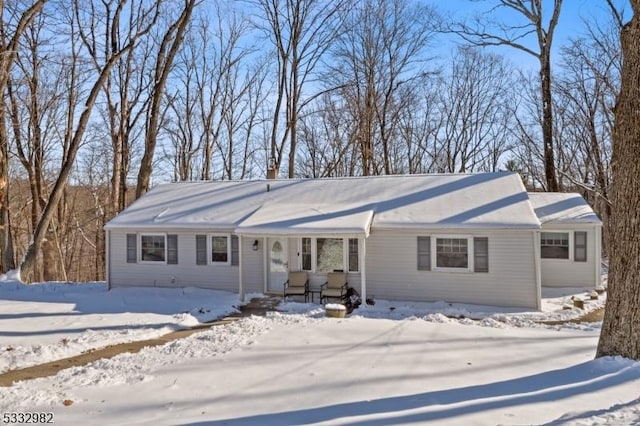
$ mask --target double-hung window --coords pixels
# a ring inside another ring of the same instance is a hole
[[[469,269],[469,255],[468,250],[469,246],[467,238],[436,238],[436,268],[450,268]]]
[[[155,235],[157,234],[150,235],[142,234],[140,237],[140,244],[141,248],[140,255],[140,260],[144,262],[165,262],[166,258],[166,235]]]
[[[229,263],[229,250],[228,237],[220,235],[212,235],[211,238],[211,263]]]
[[[570,257],[569,232],[541,232],[541,257],[544,259],[569,259]]]

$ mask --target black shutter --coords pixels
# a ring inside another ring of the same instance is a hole
[[[232,234],[231,239],[231,265],[235,266],[239,265],[239,240],[238,236]]]
[[[196,235],[196,265],[207,265],[207,235]]]
[[[488,259],[489,255],[488,250],[488,237],[474,237],[474,272],[489,272],[489,268]]]
[[[126,234],[126,255],[127,263],[137,263],[137,234]]]
[[[431,246],[430,237],[426,236],[417,236],[417,270],[431,270],[431,257],[430,250]]]
[[[167,264],[178,264],[178,236],[174,234],[168,234],[167,237]]]

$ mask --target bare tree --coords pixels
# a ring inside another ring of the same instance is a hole
[[[557,79],[555,90],[563,104],[557,115],[564,116],[563,129],[558,129],[565,135],[561,152],[570,153],[573,161],[561,163],[560,178],[570,181],[571,185],[581,191],[603,220],[603,248],[608,247],[609,233],[611,171],[611,138],[614,119],[613,108],[619,87],[619,77],[621,62],[618,36],[612,32],[620,31],[616,24],[605,26],[591,24],[589,34],[573,41],[563,49],[562,73]]]
[[[182,43],[185,31],[189,23],[191,15],[196,4],[196,0],[184,0],[184,4],[180,13],[176,20],[172,22],[162,38],[156,59],[152,91],[150,97],[150,103],[146,118],[146,125],[144,151],[140,164],[137,181],[136,199],[149,190],[155,149],[160,127],[161,103],[164,97],[167,81],[176,55]]]
[[[34,231],[33,237],[25,253],[19,268],[23,279],[30,279],[36,259],[47,231],[62,198],[78,152],[84,136],[94,106],[106,79],[117,60],[125,53],[134,46],[140,37],[149,32],[157,20],[159,9],[155,3],[146,8],[139,8],[138,30],[131,37],[124,41],[120,49],[114,52],[107,58],[94,82],[91,86],[65,155],[59,172],[56,178],[49,197]],[[95,31],[97,19],[101,19],[93,7],[88,10],[81,8],[78,0],[72,4],[78,23],[78,27],[88,31]],[[112,23],[118,22],[126,4],[126,0],[120,0],[113,15],[108,17]],[[96,38],[90,38],[86,32],[81,31],[80,35],[86,48],[89,52],[96,48],[96,44],[91,42]]]
[[[508,46],[519,50],[535,57],[539,63],[540,98],[542,103],[542,135],[544,150],[545,190],[554,192],[559,190],[554,153],[554,147],[551,58],[551,48],[562,5],[562,0],[553,0],[553,9],[546,23],[547,16],[543,11],[543,0],[490,0],[493,5],[487,14],[494,16],[497,9],[505,9],[510,15],[521,18],[520,22],[508,23],[500,22],[490,18],[480,17],[475,22],[453,24],[450,30],[462,37],[466,41],[479,46]],[[526,43],[531,34],[535,36],[537,47],[532,47]]]
[[[47,0],[37,0],[21,10],[16,10],[14,14],[6,21],[4,1],[0,1],[0,92],[4,95],[11,69],[17,54],[19,41],[30,24],[40,12]],[[0,271],[6,271],[15,267],[8,207],[9,200],[7,188],[9,179],[9,144],[6,126],[6,110],[4,102],[0,102]]]
[[[297,127],[300,111],[316,94],[305,96],[304,89],[306,83],[312,78],[312,74],[335,37],[337,27],[335,19],[338,13],[347,2],[340,0],[333,1],[328,3],[320,0],[256,0],[255,3],[264,15],[258,20],[257,24],[271,40],[274,46],[277,65],[276,76],[277,80],[276,99],[273,109],[273,124],[270,137],[270,156],[276,176],[282,162],[285,146],[288,140],[288,177],[294,177],[295,161],[297,142]],[[280,122],[284,109],[284,122],[281,129]]]
[[[437,25],[439,18],[432,8],[414,5],[404,0],[385,0],[378,2],[362,2],[357,4],[343,21],[344,27],[333,51],[334,65],[331,70],[330,85],[341,88],[337,93],[344,99],[347,111],[356,129],[353,137],[361,155],[361,174],[366,175],[392,172],[391,152],[396,139],[399,118],[409,106],[407,95],[416,87],[411,84],[424,78],[427,72],[425,50]]]
[[[437,155],[436,161],[438,172],[495,171],[501,158],[510,147],[510,129],[513,124],[513,93],[510,89],[513,85],[507,65],[500,56],[488,53],[484,54],[472,48],[460,48],[451,60],[450,75],[446,76],[439,97],[439,107],[443,116],[436,149]]]
[[[640,0],[630,0],[633,13],[632,19],[621,28],[621,39],[623,62],[621,76],[621,86],[615,109],[615,120],[613,138],[613,177],[610,255],[607,303],[596,356],[622,356],[640,361],[640,335],[637,331],[640,327],[640,182],[640,161],[640,114],[640,50]],[[612,1],[607,1],[615,13]]]

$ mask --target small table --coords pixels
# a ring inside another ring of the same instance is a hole
[[[320,299],[321,291],[321,289],[309,289],[309,291],[308,291],[311,295],[312,303],[314,303],[314,296],[317,294]],[[321,299],[320,300],[321,302]]]

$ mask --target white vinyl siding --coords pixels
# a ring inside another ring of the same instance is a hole
[[[234,292],[238,292],[238,266],[234,266],[215,264],[195,267],[196,261],[196,236],[203,233],[197,231],[167,230],[167,235],[176,235],[179,252],[179,264],[169,264],[162,262],[150,262],[128,263],[122,253],[127,246],[127,231],[111,230],[109,261],[109,283],[112,288],[130,286],[167,287],[196,287],[223,290]],[[254,261],[260,255],[261,251],[252,251],[244,246],[244,262],[248,266],[261,264],[262,260]],[[251,274],[247,274],[245,268],[245,288],[253,291],[251,286],[247,284]],[[139,235],[154,233],[140,230]],[[260,278],[260,291],[262,291],[262,278]]]
[[[488,273],[455,273],[440,271],[421,271],[416,268],[417,235],[438,234],[431,231],[420,231],[416,232],[402,231],[373,230],[367,241],[366,275],[367,279],[367,294],[381,299],[419,301],[437,301],[444,300],[452,302],[469,303],[504,306],[537,307],[537,291],[535,277],[533,231],[527,230],[497,230],[489,232],[480,229],[475,235],[473,231],[467,231],[459,236],[484,236],[488,237],[488,255],[491,266]]]
[[[256,293],[264,293],[264,265],[263,260],[264,253],[263,251],[265,246],[262,239],[258,239],[258,250],[253,250],[253,244],[256,239],[254,238],[245,238],[247,237],[241,239],[242,243],[242,253],[243,257],[242,261],[243,275],[243,286],[245,294]]]
[[[601,261],[595,254],[596,244],[595,232],[600,232],[600,226],[595,226],[575,225],[573,230],[568,229],[569,225],[565,223],[559,224],[543,224],[542,232],[571,232],[570,239],[571,245],[574,246],[574,233],[579,232],[586,232],[586,261],[575,260],[576,254],[580,260],[580,253],[575,253],[575,247],[572,247],[571,259],[541,259],[541,280],[542,286],[553,287],[594,287],[600,284],[600,276],[596,276],[596,263]]]

